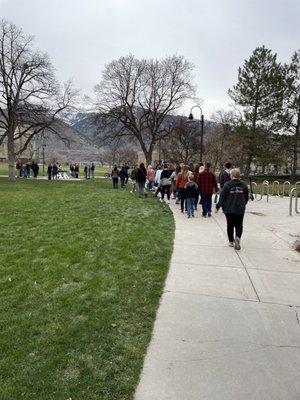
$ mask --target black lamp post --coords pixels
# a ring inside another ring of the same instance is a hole
[[[203,150],[203,144],[204,126],[204,116],[202,112],[202,108],[200,106],[196,105],[192,107],[190,111],[189,118],[190,121],[193,121],[194,119],[193,113],[192,113],[194,108],[199,108],[199,109],[201,113],[201,124],[200,141],[200,161],[202,164]]]
[[[46,145],[44,139],[44,132],[42,132],[42,151],[43,167],[43,177],[45,174],[45,149]]]

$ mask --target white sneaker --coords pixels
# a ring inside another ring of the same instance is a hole
[[[234,243],[233,242],[229,242],[229,246],[232,247],[234,246]]]

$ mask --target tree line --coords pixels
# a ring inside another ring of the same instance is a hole
[[[199,123],[188,124],[185,116],[175,116],[188,99],[196,101],[196,89],[192,79],[193,65],[183,56],[168,56],[161,59],[139,59],[130,54],[108,63],[104,68],[100,82],[95,87],[95,98],[93,104],[101,121],[101,144],[110,146],[121,154],[120,148],[128,149],[133,144],[143,151],[147,163],[151,164],[153,151],[158,148],[163,157],[171,161],[199,161]],[[238,71],[237,82],[228,92],[234,104],[229,111],[218,111],[213,117],[214,124],[205,135],[204,154],[216,168],[219,163],[229,160],[242,167],[247,176],[253,164],[266,166],[270,163],[289,167],[295,176],[299,168],[300,122],[300,50],[295,51],[289,63],[279,63],[276,53],[262,45],[256,48]],[[61,118],[67,110],[73,107],[76,93],[70,82],[62,85],[57,81],[52,64],[47,54],[34,49],[33,38],[24,34],[22,30],[4,19],[0,23],[0,145],[6,140],[8,152],[9,179],[14,180],[15,158],[24,151],[32,139],[38,134],[61,134],[55,127],[57,118]],[[25,137],[24,145],[16,150],[16,141]],[[209,130],[206,121],[205,130]]]

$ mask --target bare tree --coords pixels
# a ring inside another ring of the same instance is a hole
[[[104,117],[106,128],[104,135],[104,140],[110,140],[125,136],[129,137],[139,144],[148,164],[151,163],[153,149],[157,141],[169,135],[173,128],[172,124],[168,120],[167,116],[177,109],[194,94],[194,88],[191,81],[192,64],[183,57],[179,56],[171,56],[160,60],[152,59],[137,60],[132,54],[106,64],[101,83],[94,88],[98,96],[97,106]]]
[[[163,158],[171,162],[182,162],[186,164],[191,161],[195,161],[198,159],[197,154],[199,152],[200,140],[199,131],[200,129],[199,124],[195,123],[192,124],[188,122],[186,118],[182,117],[174,124],[173,130],[170,135],[161,142],[161,151],[163,155]]]
[[[60,113],[70,106],[71,99],[74,94],[70,81],[62,90],[55,79],[52,65],[47,55],[35,50],[33,46],[33,38],[25,35],[18,27],[2,19],[0,23],[0,139],[0,146],[6,139],[8,152],[9,180],[15,180],[15,157],[23,152],[36,134],[44,130],[56,132],[52,125]],[[23,145],[16,151],[15,142],[23,138]]]

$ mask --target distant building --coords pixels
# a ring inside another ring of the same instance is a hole
[[[35,158],[36,154],[36,144],[34,138],[29,144],[26,149],[19,155],[21,156],[16,156],[16,160],[18,160],[22,162],[27,162],[27,161]],[[7,163],[8,161],[7,148],[7,139],[5,139],[3,143],[0,146],[0,163]],[[17,153],[24,145],[27,139],[30,132],[28,134],[23,136],[19,139],[15,140],[15,152]],[[0,130],[0,136],[3,131],[4,130]]]

